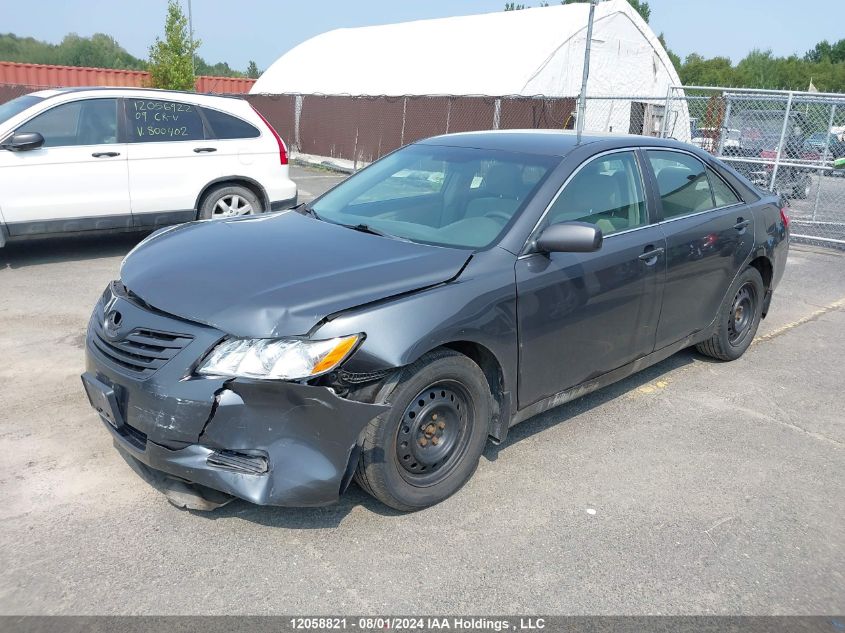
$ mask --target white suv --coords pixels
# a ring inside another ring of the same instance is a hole
[[[8,240],[73,232],[143,229],[198,219],[208,219],[290,208],[296,204],[297,188],[289,177],[286,147],[274,128],[243,99],[147,89],[115,88],[73,88],[34,92],[0,105],[0,247]]]

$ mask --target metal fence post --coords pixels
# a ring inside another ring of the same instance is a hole
[[[406,96],[403,100],[402,123],[400,139],[400,146],[404,146],[404,140],[406,121],[407,98]]]
[[[674,87],[670,85],[667,91],[662,121],[661,123],[660,138],[666,138],[667,133],[668,119],[670,115],[670,105],[672,98],[672,94]]]
[[[788,94],[788,99],[780,139],[778,146],[769,190],[774,191],[776,179],[778,173],[783,150],[783,146],[785,141],[787,129],[791,112],[794,94],[791,90]]]
[[[824,148],[821,159],[822,166],[826,165],[829,151],[829,142],[832,135],[832,129],[838,104],[834,103],[831,106],[831,114],[829,118]],[[818,182],[817,191],[812,213],[812,221],[815,222],[819,205],[822,185],[822,178],[824,169],[823,167],[818,170]]]
[[[584,60],[581,87],[578,103],[578,109],[576,121],[576,131],[579,144],[584,129],[586,112],[586,94],[590,68],[591,45],[593,30],[595,10],[599,0],[590,0],[590,5],[586,36]]]
[[[725,109],[725,115],[722,122],[722,129],[720,130],[719,143],[716,156],[722,156],[724,151],[724,146],[726,133],[729,133],[730,129],[729,125],[730,119],[732,102],[728,99],[726,99],[727,101]],[[725,98],[725,94],[723,92],[723,98]]]
[[[493,127],[494,130],[498,130],[500,126],[501,110],[501,98],[496,98],[494,104]]]
[[[301,151],[300,126],[301,117],[303,106],[303,96],[300,94],[295,96],[294,109],[294,136],[295,146],[297,151]]]

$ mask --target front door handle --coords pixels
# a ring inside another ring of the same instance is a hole
[[[655,248],[651,247],[647,247],[647,248],[639,257],[640,260],[643,260],[646,264],[650,266],[655,264],[659,255],[663,253],[666,250],[662,247]]]
[[[198,153],[208,153],[217,151],[217,148],[211,147],[205,147],[201,148],[194,148],[193,152]]]
[[[118,152],[96,152],[92,154],[92,157],[99,158],[110,157],[108,158],[120,156],[120,153]]]
[[[738,231],[743,232],[749,225],[751,220],[746,220],[739,216],[736,223],[733,228]]]

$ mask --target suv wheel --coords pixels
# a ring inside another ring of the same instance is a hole
[[[262,203],[252,190],[238,185],[228,185],[213,188],[204,197],[199,210],[199,219],[220,219],[263,212]]]

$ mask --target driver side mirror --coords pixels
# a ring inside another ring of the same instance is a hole
[[[42,147],[45,141],[42,134],[35,132],[29,133],[15,133],[2,144],[0,148],[12,151],[29,151]]]
[[[561,252],[595,252],[601,248],[603,241],[602,231],[593,224],[582,222],[567,222],[549,225],[536,240],[536,246],[539,251],[548,253]]]

